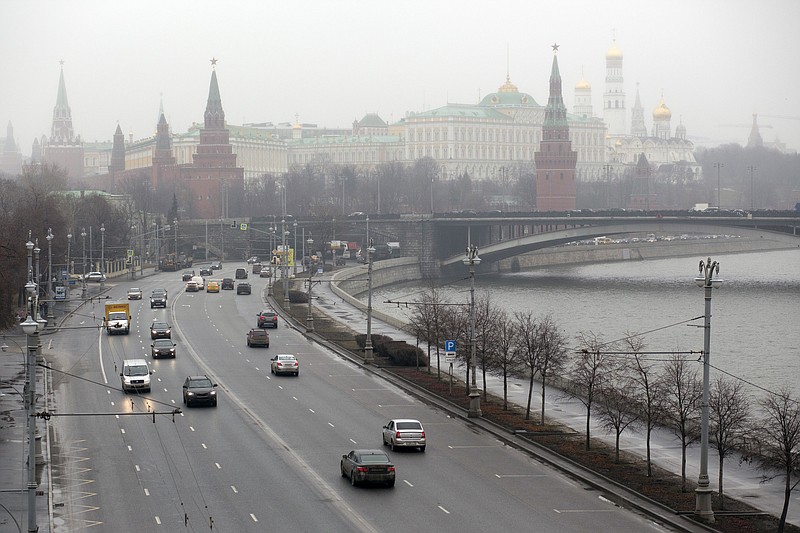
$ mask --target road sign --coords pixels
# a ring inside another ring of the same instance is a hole
[[[445,362],[451,364],[455,362],[456,354],[455,352],[446,352],[445,355]]]
[[[445,351],[448,352],[455,352],[456,350],[456,341],[454,340],[446,340],[445,343]]]
[[[127,252],[127,257],[129,257],[129,258],[134,256],[134,250],[132,249],[128,249]]]
[[[242,223],[239,225],[239,229],[242,231],[246,231],[248,228],[248,224],[246,223]]]

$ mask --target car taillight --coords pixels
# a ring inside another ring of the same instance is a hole
[[[360,466],[361,467],[357,467],[357,471],[360,472],[368,472],[368,469],[369,468]]]
[[[395,467],[393,466],[389,466],[388,469],[389,472],[393,472],[395,471]]]
[[[421,438],[425,438],[425,433],[423,430],[421,433]]]
[[[282,363],[281,362],[277,362],[277,366],[280,366],[278,367],[282,366]]]
[[[400,437],[401,439],[401,432],[399,431],[397,431],[395,437],[399,439]]]

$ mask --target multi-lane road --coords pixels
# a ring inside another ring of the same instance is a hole
[[[130,302],[133,319],[131,335],[109,336],[98,327],[104,302],[83,305],[51,342],[49,358],[54,367],[52,410],[62,416],[53,418],[52,449],[55,524],[65,532],[94,526],[100,531],[204,531],[251,532],[274,531],[526,531],[551,532],[667,530],[641,515],[614,505],[601,493],[563,475],[467,424],[423,403],[308,339],[281,320],[279,329],[270,329],[270,348],[247,348],[245,335],[265,306],[263,295],[267,280],[250,277],[253,294],[184,292],[180,272],[162,273],[140,280],[109,283],[108,297],[123,301],[130,286],[142,287],[145,299]],[[340,474],[339,459],[352,448],[381,448],[381,425],[395,416],[421,419],[429,439],[426,453],[386,451],[398,467],[396,487],[353,487]],[[184,408],[181,387],[186,375],[207,374],[218,384],[219,406]],[[152,392],[127,395],[120,390],[119,373],[123,359],[145,358],[152,369]],[[170,322],[177,351],[176,359],[151,359],[149,325],[155,319]],[[278,353],[296,353],[301,365],[299,377],[270,375],[269,358]],[[167,309],[150,309],[148,295],[157,286],[170,291]],[[228,263],[211,278],[231,277],[237,264]]]

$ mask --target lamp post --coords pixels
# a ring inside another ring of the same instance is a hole
[[[68,241],[67,254],[66,259],[66,263],[68,274],[68,276],[72,274],[71,255],[71,240],[73,236],[70,229],[68,232],[67,237]]]
[[[284,308],[288,308],[290,302],[289,298],[288,275],[288,261],[287,240],[288,232],[286,229],[285,219],[282,219],[282,250],[283,254],[282,265],[282,285],[284,296]]]
[[[105,230],[104,223],[101,223],[100,231],[101,233],[101,265],[100,271],[102,275],[100,279],[101,279],[101,286],[104,286],[105,282],[105,271],[104,248],[104,238]]]
[[[372,277],[373,265],[372,254],[375,250],[372,239],[369,238],[367,250],[368,276],[368,291],[367,314],[367,326],[365,346],[365,363],[368,364],[374,362],[373,353],[373,347],[371,339],[372,306]]]
[[[53,283],[52,270],[52,240],[54,237],[51,228],[48,228],[48,233],[46,238],[48,242],[48,272],[47,295],[48,302],[47,311],[47,319],[49,320],[54,319],[53,310],[54,305],[53,288],[52,281]]]
[[[314,331],[313,317],[312,310],[312,280],[314,272],[313,265],[314,264],[310,263],[309,264],[308,289],[307,294],[308,312],[306,322],[306,332],[309,333]],[[309,238],[306,241],[308,245],[310,251],[313,244],[313,239],[310,234]]]
[[[277,274],[277,265],[274,264],[273,259],[274,242],[275,230],[274,226],[270,226],[268,230],[270,241],[269,239],[268,262],[268,267],[266,267],[270,269],[270,276],[268,279],[268,297],[274,296],[273,290],[274,280]]]
[[[155,229],[155,269],[156,271],[160,270],[160,265],[159,242],[159,229],[158,220],[155,220],[152,225]]]
[[[28,477],[27,481],[28,501],[28,532],[35,532],[39,530],[36,521],[36,456],[35,445],[36,419],[34,415],[36,411],[36,357],[38,346],[38,335],[40,324],[32,318],[37,314],[38,286],[33,282],[32,265],[32,252],[35,244],[31,242],[29,233],[29,239],[26,245],[28,252],[28,264],[29,280],[25,287],[28,295],[28,314],[26,320],[20,324],[27,339],[27,354],[28,398],[26,402],[28,407]]]
[[[176,217],[173,221],[174,233],[175,251],[174,249],[176,265],[177,264],[178,254],[178,221]]]
[[[750,197],[751,201],[750,211],[752,212],[754,209],[754,181],[753,179],[754,171],[757,170],[757,167],[751,165],[746,167],[749,172],[750,172],[751,184],[751,193]]]
[[[723,280],[714,276],[719,274],[719,263],[709,257],[705,262],[701,260],[699,264],[699,276],[695,278],[696,285],[704,289],[705,306],[704,323],[703,377],[703,387],[701,421],[701,445],[700,468],[696,498],[695,518],[707,523],[714,523],[714,516],[711,504],[711,497],[712,491],[709,485],[708,468],[708,454],[709,440],[710,356],[711,308],[712,288],[721,286]]]
[[[85,248],[86,240],[86,235],[85,227],[82,227],[81,235],[82,239],[83,256],[82,275],[82,285],[81,298],[84,299],[86,298],[86,246]]]
[[[293,233],[294,233],[293,237],[294,241],[293,250],[293,274],[296,278],[297,272],[297,260],[296,256],[297,248],[297,224],[296,219],[293,223]]]
[[[131,229],[130,242],[130,256],[127,258],[130,262],[130,266],[131,280],[135,279],[135,263],[134,259],[135,255],[134,247],[135,237],[135,232],[136,226],[131,224],[130,229]],[[177,263],[177,256],[176,261]]]
[[[720,173],[720,169],[724,167],[724,163],[718,162],[714,162],[713,165],[717,170],[718,185],[717,189],[717,193],[718,198],[717,207],[718,213],[721,209],[721,190]]]
[[[475,307],[474,292],[475,284],[474,280],[475,274],[475,266],[480,264],[481,260],[478,254],[478,249],[476,245],[469,245],[466,250],[466,255],[463,261],[464,265],[469,267],[469,271],[471,284],[470,289],[470,364],[471,382],[469,388],[470,405],[469,406],[468,417],[473,418],[481,417],[482,413],[480,407],[480,393],[477,388],[476,369],[476,348],[475,325]]]

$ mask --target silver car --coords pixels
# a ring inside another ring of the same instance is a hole
[[[389,445],[393,452],[399,447],[413,447],[418,448],[421,452],[425,452],[426,446],[426,437],[424,429],[420,421],[413,419],[393,419],[383,426],[382,431],[382,441],[383,445]]]
[[[291,354],[279,354],[271,359],[271,372],[276,375],[281,374],[293,374],[298,377],[299,373],[299,363],[295,356]]]
[[[135,300],[133,299],[141,300],[143,296],[142,290],[139,288],[132,288],[128,290],[127,295],[127,299],[130,300]]]

